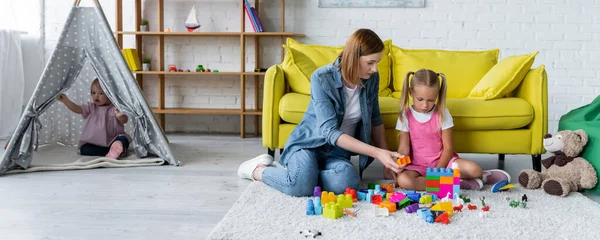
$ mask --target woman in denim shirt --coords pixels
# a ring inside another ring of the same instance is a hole
[[[311,97],[309,107],[301,122],[293,131],[287,141],[279,161],[284,168],[278,168],[271,166],[273,159],[270,155],[264,154],[241,164],[238,170],[238,176],[253,180],[258,180],[286,194],[293,196],[311,196],[315,186],[321,186],[322,190],[339,194],[344,192],[346,188],[358,189],[362,173],[375,157],[387,168],[395,172],[400,170],[394,159],[401,156],[396,152],[389,151],[384,134],[384,127],[380,113],[378,99],[379,77],[376,64],[381,60],[384,47],[382,40],[372,31],[367,29],[359,29],[351,35],[339,57],[333,62],[314,71],[311,77]],[[350,161],[351,155],[359,154],[360,175]],[[374,146],[370,145],[372,138]]]

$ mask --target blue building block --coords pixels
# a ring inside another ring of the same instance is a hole
[[[450,168],[427,168],[426,172],[426,176],[453,176],[454,174],[452,169]]]
[[[421,209],[417,210],[417,215],[423,219],[425,221],[429,223],[433,223],[434,221],[433,215],[429,209],[425,208],[419,208]]]
[[[421,194],[419,193],[412,193],[405,195],[410,199],[414,201],[418,202],[421,196]]]
[[[308,199],[307,201],[306,210],[306,215],[315,215],[314,206],[313,200],[312,199]]]
[[[359,201],[365,201],[366,199],[366,195],[368,194],[362,191],[358,191],[360,192],[357,192],[357,197]]]
[[[323,207],[322,206],[320,197],[315,197],[314,206],[314,211],[315,215],[322,215],[322,211]]]

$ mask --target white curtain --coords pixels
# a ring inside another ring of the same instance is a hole
[[[14,130],[18,122],[23,104],[24,84],[24,70],[20,36],[21,32],[13,30],[0,29],[0,139],[8,139]]]

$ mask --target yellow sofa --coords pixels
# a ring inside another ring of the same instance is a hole
[[[498,62],[499,50],[457,51],[428,49],[406,49],[393,45],[390,40],[386,40],[383,58],[379,64],[380,82],[379,102],[390,150],[396,150],[398,146],[398,132],[395,128],[398,114],[400,92],[406,72],[426,68],[443,73],[447,76],[448,86],[447,107],[453,117],[454,123],[453,134],[455,151],[459,153],[479,153],[498,154],[502,165],[505,154],[525,154],[532,155],[533,169],[541,170],[541,156],[545,151],[542,144],[543,137],[547,132],[547,77],[544,64],[532,69],[532,65],[537,52],[521,55],[507,57]],[[286,55],[283,62],[272,66],[267,70],[265,78],[263,104],[262,135],[263,144],[272,156],[277,148],[282,150],[289,135],[302,118],[308,107],[310,96],[310,75],[315,69],[333,61],[342,49],[342,46],[322,46],[299,43],[289,38],[285,45]]]

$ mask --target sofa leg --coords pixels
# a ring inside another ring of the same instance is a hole
[[[498,154],[498,169],[504,169],[505,166],[504,162],[505,164],[505,154]]]
[[[541,172],[542,168],[541,167],[541,155],[539,154],[535,154],[537,155],[532,155],[532,161],[533,169],[536,171]]]
[[[275,156],[275,151],[269,148],[266,150],[268,150],[268,154],[273,157],[275,157],[274,154]]]

